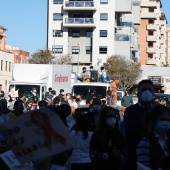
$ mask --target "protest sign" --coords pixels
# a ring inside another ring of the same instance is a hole
[[[29,167],[32,166],[32,162],[28,162],[24,165],[21,165],[19,161],[17,160],[15,155],[12,150],[10,150],[0,155],[1,159],[6,163],[11,170],[19,170],[23,169],[21,170],[25,170]]]
[[[69,134],[68,130],[67,129],[64,125],[60,118],[56,113],[51,110],[47,108],[43,108],[45,109],[36,110],[24,113],[24,114],[8,122],[0,124],[0,130],[5,136],[8,144],[11,148],[15,154],[20,163],[24,164],[26,162],[33,160],[39,160],[64,151],[72,148],[73,146],[73,141]]]

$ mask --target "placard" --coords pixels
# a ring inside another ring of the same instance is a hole
[[[4,135],[5,136],[8,143],[11,148],[19,161],[19,162],[23,164],[32,160],[40,160],[55,154],[60,153],[73,147],[73,141],[69,134],[68,130],[63,123],[58,115],[50,109],[46,108],[44,109],[36,110],[24,113],[23,115],[19,116],[11,121],[0,124],[0,130]]]

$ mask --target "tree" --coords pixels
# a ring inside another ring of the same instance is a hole
[[[30,64],[47,64],[51,63],[54,58],[52,55],[50,50],[40,50],[38,51],[32,55],[32,57],[28,60]]]
[[[73,57],[70,55],[64,55],[60,56],[55,57],[54,61],[53,59],[53,63],[57,64],[61,64],[59,65],[64,64],[71,64],[73,60]]]
[[[109,57],[104,65],[105,68],[108,72],[112,80],[119,80],[118,88],[128,89],[133,86],[133,85],[137,79],[138,79],[142,72],[141,68],[139,63],[132,62],[132,61],[127,59],[123,56],[119,55],[114,55],[110,57]]]

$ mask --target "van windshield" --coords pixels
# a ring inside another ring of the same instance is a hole
[[[18,85],[14,84],[16,85],[10,85],[9,88],[9,93],[13,87],[15,90],[15,91],[18,90],[18,95],[22,94],[20,93],[24,93],[27,95],[25,96],[31,95],[32,86],[33,87],[35,87],[37,91],[37,93],[40,97],[40,85]]]
[[[96,97],[101,99],[102,98],[106,97],[106,95],[107,87],[103,86],[80,86],[76,85],[78,86],[73,86],[72,92],[72,96],[77,96],[75,95],[80,94],[84,100],[85,99],[86,99],[90,97],[93,90],[97,93],[95,93],[96,95]]]

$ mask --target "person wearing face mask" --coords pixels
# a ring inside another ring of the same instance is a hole
[[[127,148],[128,159],[126,168],[128,169],[126,170],[136,170],[137,168],[136,160],[137,161],[136,155],[136,151],[138,144],[139,144],[141,135],[145,132],[146,129],[144,127],[144,120],[146,116],[150,110],[154,105],[154,91],[153,82],[147,79],[145,80],[143,80],[138,83],[138,94],[137,92],[138,99],[138,103],[137,103],[126,108],[123,119],[125,131],[125,135]]]
[[[98,124],[92,136],[90,143],[90,157],[94,166],[94,170],[120,170],[121,166],[123,165],[121,161],[121,157],[123,157],[123,154],[125,150],[125,146],[123,138],[119,129],[118,122],[120,120],[119,111],[116,109],[110,106],[107,106],[103,107],[100,113],[100,116]]]
[[[33,101],[33,97],[37,97],[38,98],[38,102],[40,98],[38,92],[37,94],[37,90],[36,87],[32,87],[31,94],[28,94],[28,101],[34,102]]]
[[[86,105],[86,102],[83,101],[80,94],[78,94],[76,95],[76,99],[77,100],[73,101],[72,106],[75,106],[73,107],[77,108],[82,105]]]
[[[58,97],[62,98],[63,95],[64,97],[64,89],[60,89],[60,95],[59,93]]]
[[[156,105],[158,106],[154,106],[152,110],[150,111],[146,117],[145,122],[145,124],[147,131],[143,136],[137,148],[136,155],[137,153],[137,162],[145,166],[154,170],[156,170],[163,167],[163,159],[166,157],[167,153],[167,142],[168,136],[170,129],[170,111],[166,106],[160,105]]]
[[[73,101],[72,103],[72,97],[70,93],[67,93],[66,96],[68,100],[69,105],[72,106]]]

